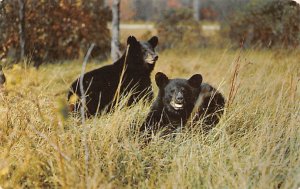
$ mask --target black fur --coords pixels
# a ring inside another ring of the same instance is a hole
[[[203,130],[206,131],[210,130],[212,128],[219,123],[219,121],[224,112],[225,103],[225,99],[221,93],[216,89],[209,84],[205,83],[201,83],[201,92],[198,97],[198,99],[196,103],[197,109],[196,113],[193,119],[194,122],[201,121],[203,122]]]
[[[6,82],[6,78],[2,69],[2,67],[0,64],[0,87]]]
[[[158,43],[158,38],[155,36],[149,40],[144,42],[137,41],[134,36],[129,36],[127,40],[127,47],[129,48],[127,56],[125,52],[120,59],[113,64],[102,67],[91,71],[85,74],[83,80],[84,90],[86,94],[87,108],[87,115],[94,115],[98,112],[102,112],[103,110],[110,111],[113,106],[114,97],[118,87],[122,71],[124,67],[126,68],[124,74],[123,81],[120,88],[120,94],[125,95],[131,91],[133,92],[129,99],[128,106],[140,100],[145,94],[150,101],[153,97],[151,85],[150,75],[153,70],[158,57],[155,52],[155,48]],[[79,78],[72,83],[68,97],[68,101],[74,92],[79,98],[80,96]],[[78,101],[75,105],[75,111],[81,105]],[[126,64],[125,61],[125,56],[126,58]]]

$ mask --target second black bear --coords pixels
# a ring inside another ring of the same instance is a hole
[[[140,130],[143,132],[155,132],[163,128],[164,133],[169,133],[185,125],[192,112],[194,108],[194,105],[197,99],[197,95],[200,93],[202,80],[202,75],[198,74],[193,75],[190,79],[169,79],[164,73],[158,72],[155,76],[156,83],[159,88],[159,92],[157,97],[151,107],[150,112],[147,117]]]
[[[127,50],[118,61],[111,65],[109,65],[96,69],[84,74],[83,81],[83,86],[86,96],[86,115],[94,115],[98,112],[102,112],[104,110],[109,111],[113,106],[113,101],[115,97],[118,86],[120,86],[120,94],[125,95],[130,92],[133,92],[129,99],[128,106],[146,96],[150,99],[154,98],[151,86],[150,74],[153,70],[158,57],[157,53],[154,51],[158,43],[158,38],[155,36],[147,41],[139,41],[133,36],[129,36],[127,40]],[[68,96],[68,101],[74,93],[79,97],[81,96],[79,84],[79,78],[72,83]],[[80,105],[79,101],[77,101],[73,109],[77,110]],[[123,75],[121,86],[119,84],[122,73]]]
[[[169,79],[165,74],[158,72],[155,77],[156,84],[159,88],[158,96],[152,105],[149,113],[147,116],[145,121],[139,131],[148,133],[151,132],[155,133],[160,130],[164,131],[162,135],[171,133],[185,126],[193,111],[195,114],[192,121],[196,122],[201,120],[206,128],[211,128],[217,124],[222,115],[225,104],[225,100],[221,93],[207,83],[202,83],[202,77],[199,73],[194,75],[189,79]]]

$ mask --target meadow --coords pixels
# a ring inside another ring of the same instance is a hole
[[[43,65],[37,70],[23,62],[12,68],[4,67],[8,82],[0,95],[0,188],[153,188],[300,188],[300,55],[299,51],[289,52],[282,50],[250,50],[214,49],[210,48],[190,51],[167,50],[161,53],[152,76],[154,89],[157,95],[157,88],[153,79],[154,74],[158,71],[166,73],[170,78],[179,77],[188,78],[195,73],[201,73],[205,81],[219,89],[227,99],[226,111],[220,123],[206,135],[194,130],[180,133],[173,139],[164,139],[157,137],[146,147],[141,147],[135,126],[141,123],[146,117],[150,104],[140,102],[132,107],[117,107],[112,113],[89,119],[83,125],[80,118],[68,116],[66,98],[69,85],[81,73],[82,59],[54,64]],[[104,62],[89,61],[86,69],[91,70],[112,62],[109,60]],[[86,144],[84,138],[85,134],[87,137]]]

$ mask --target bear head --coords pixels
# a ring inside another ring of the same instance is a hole
[[[201,89],[202,77],[200,74],[196,74],[191,77],[187,80],[188,79],[169,79],[164,73],[158,72],[155,76],[155,80],[157,85],[159,88],[159,97],[166,112],[170,114],[177,115],[185,115],[190,114],[194,106],[195,100],[195,91],[199,91]]]
[[[152,71],[154,68],[155,64],[158,59],[158,54],[156,53],[155,48],[157,46],[158,42],[158,37],[154,36],[152,37],[147,41],[137,41],[137,39],[133,36],[129,36],[127,40],[127,53],[126,62],[128,62],[128,68],[130,69],[139,70],[144,71],[142,70]]]

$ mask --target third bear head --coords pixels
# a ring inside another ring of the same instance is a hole
[[[127,46],[129,46],[128,54],[127,57],[127,61],[132,69],[144,70],[151,71],[154,69],[155,64],[158,59],[158,55],[155,50],[156,45],[157,47],[158,42],[158,38],[155,36],[151,37],[148,41],[137,41],[137,39],[133,36],[129,36],[127,40]]]
[[[155,76],[155,80],[157,85],[159,88],[159,97],[161,98],[163,105],[165,109],[168,113],[172,113],[177,115],[180,114],[190,112],[193,108],[195,101],[195,97],[194,93],[201,88],[202,78],[201,74],[196,74],[191,77],[188,79],[169,79],[164,73],[158,72]]]

